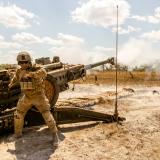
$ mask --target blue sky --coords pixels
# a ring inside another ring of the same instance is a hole
[[[32,54],[33,58],[42,57],[52,57],[56,55],[60,56],[63,62],[74,63],[85,63],[85,64],[105,59],[115,55],[115,34],[116,18],[116,5],[119,5],[119,53],[118,51],[119,61],[128,65],[139,65],[145,63],[153,63],[155,60],[160,59],[160,47],[159,43],[160,39],[160,1],[158,0],[110,0],[32,0],[0,0],[0,63],[16,63],[16,56],[19,51],[26,50]]]

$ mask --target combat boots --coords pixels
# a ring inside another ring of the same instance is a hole
[[[16,134],[13,136],[17,139],[21,138],[22,136],[22,134]]]
[[[57,132],[53,134],[53,145],[54,147],[58,147],[58,146],[60,142]]]
[[[11,136],[7,139],[10,141],[16,141],[22,138],[22,135],[15,135],[15,134]]]

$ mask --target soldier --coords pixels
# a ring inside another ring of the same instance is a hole
[[[50,105],[48,100],[44,92],[43,81],[47,74],[45,70],[42,68],[35,65],[32,65],[31,61],[31,57],[29,53],[25,52],[20,52],[17,57],[17,61],[20,66],[17,70],[9,85],[10,89],[16,82],[20,82],[21,92],[22,90],[23,95],[19,100],[16,109],[14,117],[14,125],[15,137],[18,138],[22,136],[22,131],[24,123],[24,118],[28,110],[34,105],[39,111],[42,115],[51,132],[53,136],[53,144],[55,147],[58,146],[59,140],[57,132],[58,131],[56,125],[55,121],[50,111]]]

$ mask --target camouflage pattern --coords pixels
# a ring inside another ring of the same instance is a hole
[[[43,81],[46,76],[47,75],[45,70],[42,68],[38,66],[32,66],[25,70],[21,68],[17,69],[17,70],[14,76],[11,81],[10,86],[9,84],[10,87],[14,85],[17,81],[20,82],[21,90],[23,94],[23,95],[19,100],[17,105],[15,114],[14,118],[14,122],[15,132],[16,136],[18,137],[22,135],[22,130],[24,123],[24,118],[28,110],[34,105],[39,111],[42,115],[52,134],[54,135],[57,131],[56,124],[54,119],[50,111],[50,105],[48,100],[46,97],[44,92]]]

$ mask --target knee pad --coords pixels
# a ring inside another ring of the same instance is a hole
[[[14,118],[17,119],[23,119],[24,117],[24,116],[23,112],[19,111],[20,110],[16,110],[14,114]]]
[[[50,123],[55,124],[55,121],[52,115],[49,111],[45,111],[47,112],[43,112],[42,114],[46,122]]]

